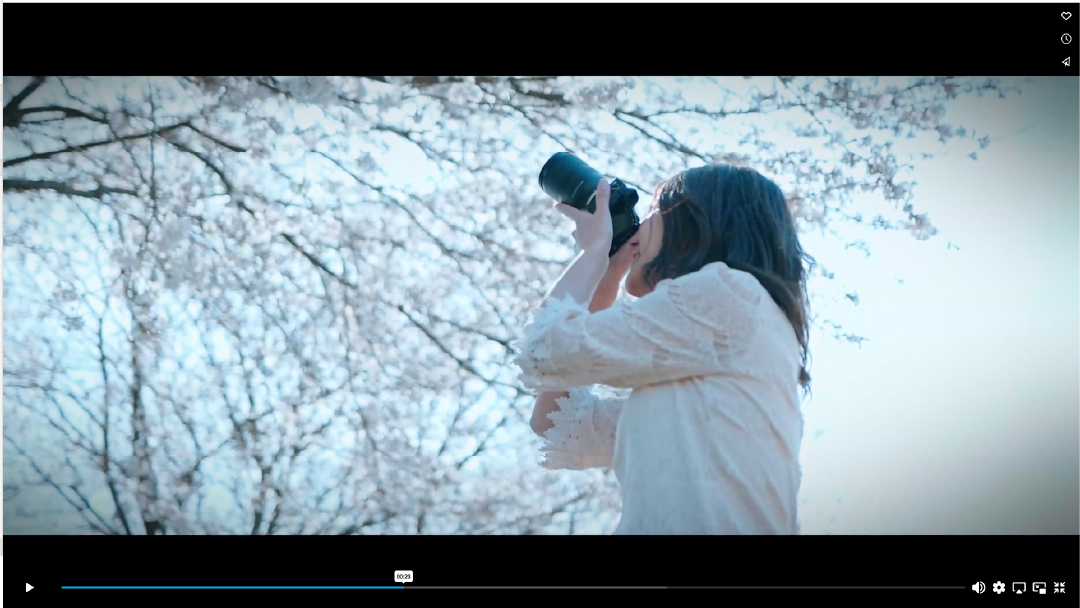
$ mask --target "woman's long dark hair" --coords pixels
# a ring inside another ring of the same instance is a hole
[[[810,378],[807,367],[809,330],[806,283],[808,267],[803,264],[814,262],[802,249],[790,209],[780,187],[753,169],[723,165],[711,165],[688,170],[658,186],[654,204],[662,215],[663,237],[660,253],[643,268],[643,279],[652,286],[665,279],[672,279],[696,271],[713,262],[722,262],[731,268],[749,273],[764,287],[791,323],[801,348],[802,364],[798,380],[803,389],[809,390]]]

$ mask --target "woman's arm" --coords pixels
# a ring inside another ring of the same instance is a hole
[[[692,377],[737,372],[742,354],[748,348],[758,328],[762,300],[768,296],[753,277],[717,263],[676,279],[661,281],[652,292],[632,302],[618,301],[610,308],[593,313],[570,296],[547,302],[526,326],[514,362],[521,371],[521,380],[526,388],[538,391],[560,391],[597,384],[620,388],[635,388]]]
[[[547,295],[545,301],[562,299],[569,296],[581,305],[588,305],[608,269],[608,260],[607,250],[601,250],[597,248],[582,249],[574,261],[566,270]]]
[[[571,391],[545,391],[540,393],[535,403],[531,421],[533,432],[547,440],[543,449],[546,456],[542,466],[548,469],[580,470],[611,467],[613,463],[616,433],[625,398],[600,398],[587,388],[576,388]],[[622,278],[628,270],[633,255],[629,247],[609,260],[605,251],[603,255],[607,269],[597,286],[593,289],[589,309],[591,313],[611,307],[615,301]],[[559,290],[576,298],[575,294],[585,294],[588,285],[573,285],[572,280],[588,281],[588,272],[572,273],[572,266],[551,292]]]
[[[531,421],[531,427],[534,432],[542,437],[555,424],[549,417],[560,409],[556,401],[570,396],[568,391],[546,391],[539,394],[534,406]],[[594,294],[589,309],[591,313],[610,308],[617,298],[618,293],[622,278],[617,276],[612,277],[610,271],[601,282]]]
[[[581,304],[589,303],[600,282],[607,270],[608,258],[606,251],[582,250],[556,283],[545,300],[558,299],[568,295]],[[542,437],[555,424],[548,417],[558,410],[557,399],[568,397],[569,393],[564,391],[556,392],[545,391],[539,395],[535,404],[531,420],[531,426],[534,432]]]
[[[618,424],[627,399],[622,397],[603,398],[586,388],[574,388],[558,401],[558,406],[551,416],[553,426],[546,434],[542,450],[545,456],[542,466],[548,469],[582,470],[596,468],[609,468],[613,466]]]
[[[610,308],[617,299],[621,284],[622,277],[617,276],[613,278],[608,276],[613,273],[609,272],[596,288],[589,307],[589,312],[593,313]]]
[[[594,313],[611,307],[616,300],[623,279],[632,264],[636,243],[622,247],[612,258],[606,260],[607,270],[593,292],[588,312]],[[570,394],[566,391],[546,391],[540,393],[535,403],[530,423],[533,431],[542,437],[554,424],[550,417],[554,413],[559,411],[558,400],[567,398]]]

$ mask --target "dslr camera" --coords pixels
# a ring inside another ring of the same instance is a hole
[[[562,152],[554,155],[544,165],[539,176],[539,185],[546,194],[558,202],[592,213],[596,211],[596,190],[603,176],[573,154]],[[613,238],[609,258],[638,231],[640,225],[640,220],[634,208],[639,199],[638,191],[628,187],[619,180],[615,178],[610,185],[610,198],[609,205],[613,229]]]

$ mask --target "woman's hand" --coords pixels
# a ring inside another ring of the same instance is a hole
[[[613,234],[612,222],[609,209],[610,195],[610,184],[603,179],[599,182],[596,194],[596,213],[591,213],[560,203],[556,204],[555,209],[575,222],[576,227],[574,234],[580,248],[591,253],[602,252],[606,257],[610,250]]]
[[[637,253],[639,244],[636,239],[632,239],[619,248],[613,256],[607,259],[607,253],[610,249],[610,240],[606,247],[590,246],[579,231],[581,225],[573,214],[566,212],[560,208],[560,211],[575,221],[579,227],[572,232],[579,252],[595,247],[598,252],[595,256],[606,258],[606,270],[596,289],[589,306],[590,312],[595,312],[611,307],[617,298],[622,280],[631,268]],[[598,187],[598,213],[600,201],[605,199],[609,201],[610,195],[610,187],[603,180],[600,186],[607,186],[608,191],[605,195],[601,195]],[[573,208],[568,208],[573,212],[580,211]],[[561,204],[556,207],[566,207]]]

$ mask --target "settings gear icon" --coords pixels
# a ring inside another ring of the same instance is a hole
[[[993,591],[998,594],[1004,593],[1005,589],[1005,584],[1000,581],[993,584]]]

